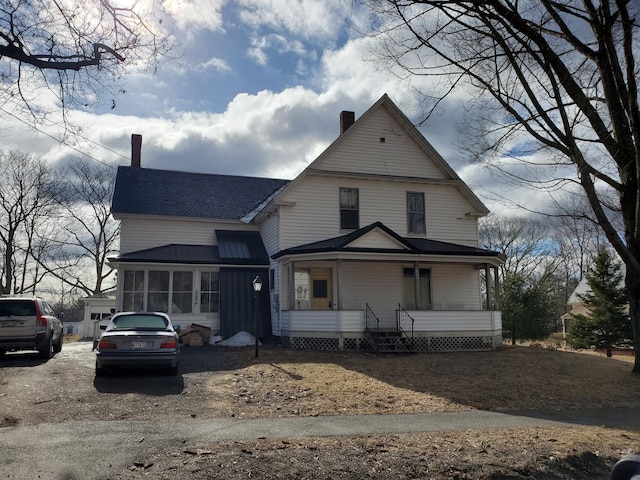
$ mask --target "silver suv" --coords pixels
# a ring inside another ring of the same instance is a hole
[[[37,297],[27,297],[14,296],[10,297],[0,297],[0,358],[4,356],[7,351],[12,351],[28,349],[36,349],[42,358],[49,359],[62,348],[63,332],[62,324],[55,314],[52,308],[43,300]]]

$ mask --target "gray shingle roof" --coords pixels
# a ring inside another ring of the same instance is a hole
[[[501,257],[499,253],[487,250],[445,242],[421,238],[403,238],[380,222],[376,222],[365,227],[345,235],[294,247],[280,251],[271,257],[275,259],[287,255],[294,255],[325,252],[339,252],[400,253],[477,256],[484,257]],[[404,249],[377,249],[357,247],[349,247],[350,243],[376,228],[379,228],[408,248]]]
[[[240,220],[290,181],[287,180],[184,172],[121,166],[118,169],[112,204],[112,214],[128,214]]]

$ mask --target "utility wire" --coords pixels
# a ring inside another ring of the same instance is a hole
[[[0,107],[0,111],[1,111],[38,132],[50,138],[59,144],[67,147],[86,157],[110,168],[115,170],[117,168],[112,165],[96,158],[74,146],[70,145],[41,129],[27,122],[18,116]],[[92,140],[82,135],[78,134],[79,137],[86,141],[102,148],[127,160],[129,158],[106,146]]]

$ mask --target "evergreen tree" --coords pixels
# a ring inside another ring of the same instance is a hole
[[[513,274],[507,274],[503,283],[501,305],[503,324],[503,332],[504,336],[511,339],[512,344],[516,345],[516,340],[537,340],[545,338],[550,334],[553,328],[553,300],[549,294],[544,281],[533,281],[523,275]]]
[[[590,291],[579,297],[591,311],[591,315],[573,315],[573,321],[570,327],[568,341],[575,348],[588,348],[593,345],[597,348],[606,350],[607,356],[611,357],[613,347],[617,345],[632,344],[632,325],[627,311],[628,307],[628,299],[626,291],[622,286],[623,276],[620,264],[614,261],[606,250],[601,249],[596,257],[593,267],[586,276]]]

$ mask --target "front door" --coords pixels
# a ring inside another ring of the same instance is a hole
[[[332,298],[331,269],[311,269],[310,275],[311,291],[311,309],[317,310],[330,309],[332,308]]]

